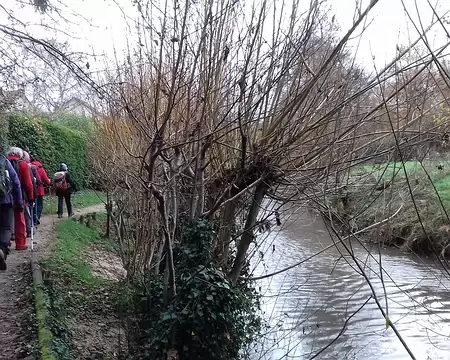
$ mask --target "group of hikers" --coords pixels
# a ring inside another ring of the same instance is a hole
[[[35,229],[40,223],[44,202],[45,195],[53,188],[55,194],[58,198],[58,206],[57,213],[59,218],[63,217],[64,199],[67,207],[68,217],[72,216],[71,194],[77,190],[76,185],[69,172],[66,164],[60,163],[59,171],[55,173],[52,180],[48,176],[41,162],[35,157],[18,147],[10,147],[5,157],[3,148],[0,144],[0,270],[6,270],[6,259],[13,242],[17,251],[27,250],[27,238],[33,237]]]

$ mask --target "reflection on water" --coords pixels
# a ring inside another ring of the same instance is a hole
[[[366,281],[360,274],[354,262],[341,247],[333,247],[301,265],[281,274],[258,281],[263,298],[264,317],[270,326],[254,353],[254,359],[281,359],[410,359],[409,355],[391,329],[386,329],[386,322],[372,297],[363,308],[372,293]],[[381,260],[390,318],[417,359],[450,359],[450,278],[432,262],[415,258],[393,249],[382,250]],[[320,217],[304,211],[295,216],[284,229],[275,231],[258,240],[257,256],[253,258],[254,275],[259,276],[277,271],[312,255],[329,245],[332,241]],[[386,301],[380,276],[379,253],[377,248],[372,249],[373,258],[361,245],[352,242],[354,252],[373,286],[382,307],[386,310]],[[318,353],[334,340],[333,344],[322,353]]]

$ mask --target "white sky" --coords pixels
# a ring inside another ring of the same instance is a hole
[[[87,26],[85,21],[78,19],[69,31],[71,37],[70,42],[75,49],[97,55],[104,53],[110,57],[113,56],[113,49],[124,49],[126,36],[134,30],[129,28],[124,20],[124,12],[129,16],[135,15],[131,0],[59,0],[67,6],[66,11],[72,10],[90,20],[93,26]],[[407,44],[410,39],[417,39],[417,32],[407,18],[401,0],[380,0],[368,17],[370,24],[360,40],[353,40],[350,44],[354,50],[359,43],[357,54],[357,60],[370,70],[375,64],[378,68],[391,60],[395,54],[397,44]],[[351,27],[354,14],[355,0],[328,0],[331,12],[344,33]],[[426,0],[417,0],[417,5],[425,28],[430,24],[432,17],[432,12]],[[442,28],[438,24],[435,31],[430,33],[429,41],[436,47],[448,40]],[[38,16],[32,9],[16,9],[15,15],[23,21],[38,21]],[[437,6],[437,11],[441,16],[450,10],[450,0],[429,0]],[[416,21],[418,17],[416,9],[415,0],[403,0],[408,10]],[[16,0],[0,0],[0,3],[12,5]],[[300,0],[306,9],[311,0]],[[364,8],[370,0],[363,0]],[[4,16],[0,14],[0,20],[3,24]],[[371,60],[373,54],[376,60]],[[121,9],[115,4],[120,4]],[[103,64],[97,64],[100,68]]]
[[[373,69],[374,65],[372,58],[372,53],[375,57],[376,67],[380,67],[387,63],[395,56],[397,44],[404,45],[418,38],[418,34],[414,26],[407,17],[401,0],[380,0],[371,12],[368,18],[371,22],[368,28],[364,33],[360,42],[357,57],[366,67]],[[416,3],[424,29],[432,23],[433,16],[433,12],[428,4],[428,0],[404,0],[405,7],[416,24],[420,28],[419,17],[416,8]],[[346,30],[352,26],[353,11],[355,0],[328,0],[332,7],[332,12],[336,14],[336,18],[343,29]],[[436,48],[445,44],[448,40],[445,32],[440,25],[436,25],[429,34],[428,41]],[[430,0],[431,4],[435,5],[437,13],[441,16],[450,11],[450,0]],[[356,40],[352,44],[356,45]]]

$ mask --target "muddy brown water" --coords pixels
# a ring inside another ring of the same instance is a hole
[[[265,332],[264,336],[252,351],[252,358],[269,360],[282,359],[371,359],[396,360],[411,358],[392,329],[386,329],[386,322],[373,299],[352,316],[369,298],[372,293],[367,281],[359,274],[354,262],[348,255],[342,258],[339,249],[333,247],[308,261],[286,272],[257,282],[262,294],[264,319],[271,326]],[[431,259],[415,257],[392,248],[380,250],[389,317],[412,352],[416,359],[450,359],[450,277]],[[320,216],[304,209],[297,209],[281,230],[275,229],[257,239],[258,248],[252,261],[255,276],[271,273],[310,257],[333,242]],[[382,307],[386,309],[385,295],[380,277],[379,254],[378,247],[372,247],[371,252],[375,258],[371,258],[363,246],[352,241],[354,253],[371,282]]]

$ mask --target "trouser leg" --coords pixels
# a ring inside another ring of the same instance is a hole
[[[31,233],[32,221],[32,209],[29,203],[27,202],[25,202],[24,213],[26,226],[26,230],[27,234],[29,234]]]
[[[62,216],[63,214],[63,203],[64,197],[62,196],[58,196],[58,216]]]
[[[14,222],[15,236],[16,250],[24,250],[27,248],[26,241],[26,224],[25,219],[24,212],[20,212],[16,211],[15,213],[14,211]],[[26,204],[24,204],[25,208]]]
[[[14,212],[12,206],[8,204],[0,204],[0,249],[4,251],[5,255],[8,254],[9,250],[10,241],[13,229],[14,216]]]
[[[44,203],[44,198],[43,196],[39,196],[37,200],[38,207],[37,211],[37,215],[39,221],[40,219],[42,214]]]
[[[69,196],[65,196],[65,200],[68,212],[68,216],[72,216],[73,214],[72,210],[71,195],[67,195]]]
[[[34,225],[38,225],[40,224],[39,219],[39,210],[41,205],[40,204],[39,198],[36,198],[35,205],[33,209],[32,208],[32,213],[33,221]]]
[[[15,228],[14,213],[14,208],[13,210],[13,214],[12,229],[11,240],[14,241],[15,241]]]

